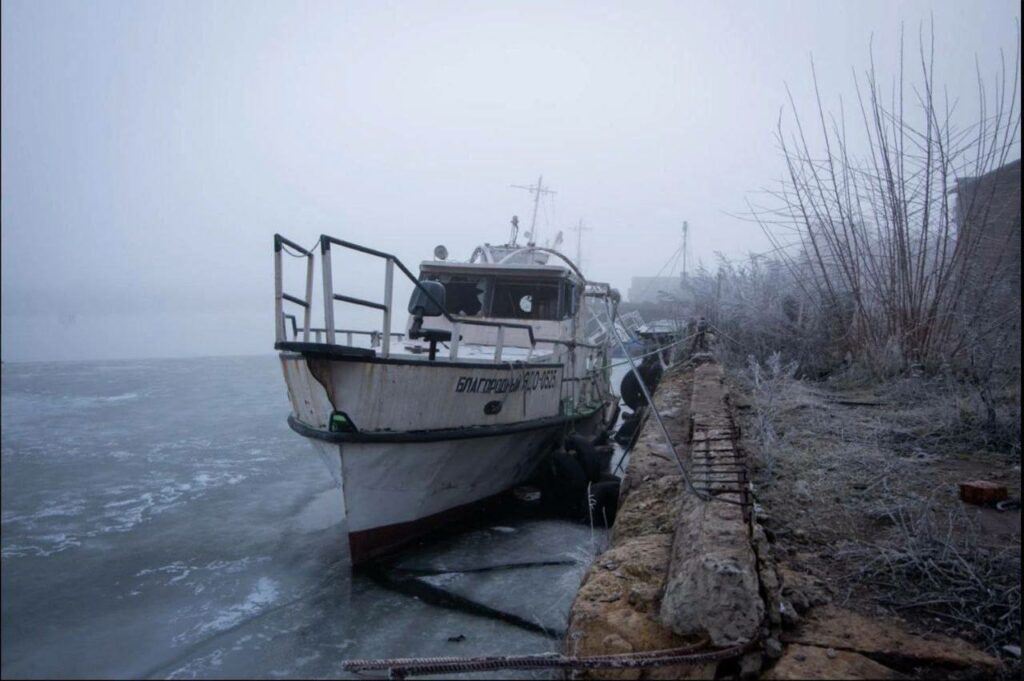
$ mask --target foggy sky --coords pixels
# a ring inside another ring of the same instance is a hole
[[[915,55],[918,25],[935,15],[937,77],[967,109],[976,101],[975,56],[985,77],[997,72],[1001,47],[1013,69],[1018,2],[996,2],[547,2],[57,2],[4,0],[2,7],[2,319],[3,361],[263,353],[273,350],[272,235],[276,230],[305,245],[324,232],[395,253],[413,267],[440,243],[461,260],[480,242],[504,242],[513,213],[528,224],[532,198],[508,185],[534,183],[539,174],[559,193],[541,210],[540,240],[565,229],[567,254],[576,254],[572,224],[585,221],[584,268],[590,279],[610,281],[625,293],[632,275],[654,275],[678,244],[682,220],[690,221],[692,263],[770,248],[757,226],[738,218],[747,197],[778,178],[784,169],[773,137],[788,82],[800,109],[814,113],[809,58],[813,54],[826,106],[854,98],[851,69],[864,72],[872,32],[876,65],[885,76],[894,70],[901,20],[906,24],[908,52]],[[340,275],[359,279],[367,270],[341,266]]]

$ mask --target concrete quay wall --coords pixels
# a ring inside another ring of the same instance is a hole
[[[568,654],[591,655],[649,651],[703,644],[709,648],[721,648],[755,639],[764,616],[757,567],[742,489],[746,479],[746,464],[736,444],[737,434],[730,410],[721,366],[712,361],[677,367],[665,373],[653,399],[694,487],[686,485],[655,418],[649,416],[630,455],[621,490],[619,510],[607,550],[595,559],[579,590],[571,611],[566,646]],[[665,678],[714,678],[717,662],[694,666],[588,672],[584,678],[658,679]]]

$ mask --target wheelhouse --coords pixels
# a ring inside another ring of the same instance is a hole
[[[449,314],[464,317],[526,321],[563,321],[571,318],[576,314],[583,291],[583,283],[566,268],[540,265],[512,267],[457,263],[429,262],[421,266],[420,281],[437,281],[445,287],[445,309]]]

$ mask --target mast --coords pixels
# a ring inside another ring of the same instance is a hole
[[[524,185],[510,185],[511,187],[523,189],[529,191],[534,194],[534,204],[530,230],[529,235],[529,242],[533,244],[537,243],[536,224],[540,198],[542,194],[555,194],[556,192],[547,188],[543,187],[541,174],[536,185],[522,186]]]
[[[591,228],[584,227],[582,219],[580,219],[577,225],[570,230],[577,233],[576,264],[581,269],[583,269],[582,258],[582,233],[585,231],[590,231]]]
[[[682,226],[683,233],[682,256],[682,277],[685,282],[688,276],[688,222],[683,220],[683,228]]]

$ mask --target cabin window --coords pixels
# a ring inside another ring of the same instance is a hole
[[[445,285],[445,307],[448,314],[458,316],[479,316],[483,307],[486,288],[486,279],[482,277],[475,277],[459,275],[443,275],[438,277],[427,277],[431,279],[439,281]]]
[[[445,287],[445,310],[449,315],[470,317],[479,316],[509,319],[534,320],[559,320],[568,318],[576,313],[579,291],[573,283],[564,279],[543,281],[514,278],[503,279],[492,275],[475,276],[470,274],[427,273],[420,276],[425,280],[440,281]]]
[[[560,283],[542,283],[538,282],[522,283],[498,280],[495,284],[490,316],[500,318],[544,320],[555,320],[561,318],[559,307]]]

